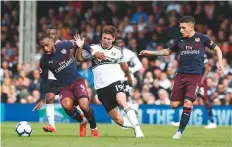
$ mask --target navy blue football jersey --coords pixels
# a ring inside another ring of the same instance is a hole
[[[195,74],[201,74],[203,73],[204,61],[205,48],[207,47],[212,50],[213,49],[216,47],[216,44],[210,40],[208,36],[197,32],[191,37],[189,38],[180,37],[176,39],[173,45],[168,48],[173,52],[175,52],[180,55],[179,64],[178,73]]]

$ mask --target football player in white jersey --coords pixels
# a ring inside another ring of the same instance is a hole
[[[90,55],[87,51],[84,55],[82,48],[84,43],[84,39],[82,40],[79,36],[76,40],[80,41],[78,46],[79,48],[77,52],[76,58],[78,61],[82,61],[86,59],[91,58],[92,62],[92,68],[94,76],[94,84],[97,91],[98,97],[101,102],[112,119],[119,125],[124,127],[133,128],[135,133],[136,138],[143,138],[144,136],[140,127],[134,110],[130,107],[126,101],[127,98],[126,95],[123,82],[125,79],[125,73],[127,77],[130,84],[132,82],[131,75],[127,64],[124,60],[122,50],[118,47],[114,46],[113,44],[115,37],[117,31],[115,27],[111,26],[105,26],[103,29],[101,44],[97,45],[91,45],[92,52]],[[104,59],[100,60],[93,57],[98,51],[104,53],[105,57]],[[118,109],[118,106],[121,106],[125,113],[127,117],[122,117]]]
[[[135,52],[134,52],[129,49],[125,47],[125,45],[124,41],[122,37],[116,37],[115,40],[115,45],[121,48],[124,58],[125,62],[127,62],[129,67],[129,70],[132,76],[132,78],[137,71],[138,71],[142,68],[142,64]],[[138,114],[138,112],[139,106],[133,102],[133,94],[132,89],[133,87],[132,83],[128,83],[126,79],[125,80],[124,85],[125,83],[125,88],[128,98],[128,102],[130,106],[134,109],[137,114]]]

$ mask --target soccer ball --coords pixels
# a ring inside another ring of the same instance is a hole
[[[30,136],[32,132],[32,128],[30,123],[26,121],[22,121],[20,122],[16,125],[16,129],[15,130],[19,136],[25,136],[29,137]]]

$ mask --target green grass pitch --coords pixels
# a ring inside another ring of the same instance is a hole
[[[90,130],[88,130],[87,137],[83,138],[79,137],[79,124],[56,124],[57,129],[57,133],[46,133],[41,129],[44,124],[36,123],[32,123],[33,131],[31,137],[20,137],[16,134],[15,129],[16,123],[7,123],[1,123],[1,146],[4,147],[232,147],[232,127],[219,127],[215,129],[208,130],[203,128],[203,126],[195,127],[197,126],[187,126],[184,134],[181,140],[173,140],[172,138],[177,128],[170,126],[144,125],[141,126],[146,138],[141,139],[137,139],[134,137],[133,130],[129,129],[123,129],[115,124],[98,124],[98,128],[101,136],[98,138],[90,138]]]

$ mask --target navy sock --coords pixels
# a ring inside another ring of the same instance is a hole
[[[183,106],[183,111],[181,116],[180,125],[178,131],[180,131],[182,134],[189,121],[191,114],[192,108],[184,107]]]
[[[208,114],[208,118],[211,123],[214,123],[213,115],[212,111],[212,107],[211,104],[208,104],[204,106],[206,107]]]
[[[78,110],[74,107],[73,106],[72,110],[69,111],[67,110],[64,111],[72,118],[76,120],[80,123],[84,120],[83,119],[78,112]]]
[[[84,114],[90,125],[91,130],[92,129],[95,129],[96,127],[96,122],[94,114],[92,110],[91,111],[91,107],[87,112],[83,110],[82,110]]]

